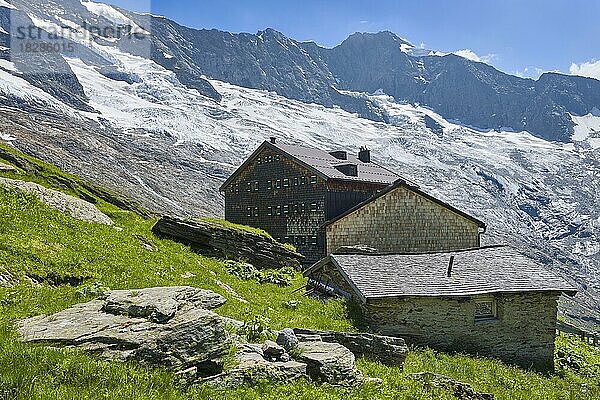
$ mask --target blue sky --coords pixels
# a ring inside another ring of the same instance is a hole
[[[421,0],[399,1],[384,0],[374,1],[321,1],[313,0],[293,1],[257,0],[253,1],[173,0],[104,0],[110,3],[126,8],[165,16],[187,26],[198,28],[215,28],[232,32],[254,32],[271,27],[297,40],[311,40],[328,47],[336,46],[354,31],[373,32],[389,30],[417,45],[440,51],[449,52],[467,49],[473,52],[470,57],[477,57],[508,73],[536,77],[543,71],[557,70],[566,73],[571,72],[600,78],[600,0],[520,0],[489,1],[481,0]]]

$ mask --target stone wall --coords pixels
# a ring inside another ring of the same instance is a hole
[[[480,243],[479,238],[479,226],[474,222],[423,196],[404,187],[400,186],[330,225],[326,228],[327,252],[331,253],[342,246],[364,245],[375,248],[380,252],[409,252],[442,251],[478,247]]]
[[[495,298],[498,318],[479,321],[475,320],[475,298],[433,298],[417,297],[398,299],[379,299],[367,302],[363,307],[363,316],[373,331],[386,335],[403,337],[407,342],[424,345],[444,351],[459,351],[502,359],[506,362],[542,370],[552,370],[553,360],[558,293],[520,293],[518,294],[497,294]]]

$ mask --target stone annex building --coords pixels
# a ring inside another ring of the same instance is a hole
[[[359,304],[365,321],[372,330],[386,335],[399,336],[411,343],[422,344],[444,351],[461,351],[498,358],[510,363],[542,370],[553,370],[554,347],[557,313],[557,300],[561,294],[575,295],[575,288],[511,248],[499,246],[453,252],[420,254],[359,255],[330,255],[306,271],[310,286],[324,293],[343,296]]]
[[[427,194],[395,173],[373,162],[369,150],[362,148],[356,157],[344,151],[327,152],[323,150],[279,143],[273,138],[261,145],[225,182],[220,189],[225,195],[225,217],[228,221],[260,228],[270,233],[276,240],[295,245],[308,263],[313,263],[341,246],[361,244],[373,247],[380,251],[393,252],[452,250],[479,246],[481,233],[485,232],[485,224],[461,211]]]

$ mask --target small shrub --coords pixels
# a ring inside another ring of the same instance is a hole
[[[295,270],[290,267],[286,267],[276,270],[258,270],[251,264],[244,262],[240,262],[229,260],[225,262],[227,272],[244,280],[254,280],[261,284],[270,283],[282,286],[289,286],[294,278]]]
[[[259,315],[255,315],[252,319],[245,321],[244,325],[240,329],[238,333],[246,337],[249,342],[255,342],[259,343],[269,339],[273,338],[274,334],[272,329],[270,327],[271,322],[269,318]]]
[[[291,283],[295,274],[295,270],[290,267],[285,267],[278,270],[268,270],[260,271],[259,283],[270,283],[275,284],[281,286],[289,286]]]
[[[100,282],[89,283],[78,288],[75,293],[77,297],[82,298],[98,297],[111,289]]]
[[[245,262],[241,262],[231,260],[227,260],[225,263],[226,268],[229,274],[236,276],[244,280],[260,280],[260,271],[255,268],[252,264]]]
[[[283,307],[287,309],[297,309],[301,303],[300,301],[294,300],[287,300],[289,301],[284,301],[282,304]]]

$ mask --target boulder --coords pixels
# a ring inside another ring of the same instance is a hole
[[[284,348],[288,352],[297,347],[299,342],[299,341],[295,334],[293,329],[289,328],[286,328],[278,332],[278,337],[277,335],[276,343]]]
[[[272,361],[287,361],[287,356],[286,352],[284,348],[273,341],[266,340],[262,347],[263,354],[266,359]],[[282,360],[283,357],[286,360]]]
[[[208,256],[238,260],[244,260],[260,269],[278,269],[284,267],[292,267],[299,270],[303,256],[279,243],[267,236],[230,227],[223,226],[219,224],[201,220],[185,220],[169,217],[163,217],[153,226],[153,231],[156,235],[180,242],[190,246],[194,251]]]
[[[363,383],[363,377],[360,371],[358,371],[355,365],[355,358],[353,353],[345,347],[339,344],[315,341],[309,342],[300,342],[298,346],[300,353],[297,360],[307,364],[307,374],[313,379],[334,385],[348,387],[357,385]]]
[[[108,359],[139,362],[165,366],[177,372],[187,371],[185,375],[212,375],[221,371],[221,359],[230,348],[223,318],[206,308],[214,308],[224,303],[225,299],[213,292],[189,287],[172,287],[135,290],[109,291],[99,298],[83,304],[79,304],[50,316],[38,316],[17,322],[17,329],[22,341],[87,350]]]
[[[327,331],[311,330],[295,328],[294,332],[300,341],[306,341],[313,340],[317,335],[323,342],[336,343],[341,344],[347,348],[357,357],[366,357],[380,362],[389,366],[398,366],[402,367],[408,353],[408,348],[403,338],[396,337],[384,336],[365,333],[354,333]]]
[[[32,194],[37,197],[40,201],[51,207],[68,214],[72,217],[76,219],[82,220],[87,222],[108,225],[112,225],[113,221],[106,215],[100,211],[92,204],[83,200],[58,191],[46,188],[36,183],[4,178],[0,178],[0,186],[6,187]]]
[[[238,387],[244,384],[253,385],[265,380],[276,382],[282,382],[298,380],[307,376],[307,364],[291,360],[287,361],[269,361],[262,350],[263,346],[256,344],[241,344],[235,356],[238,362],[238,366],[231,371],[202,380],[201,382],[214,386],[225,387]]]

